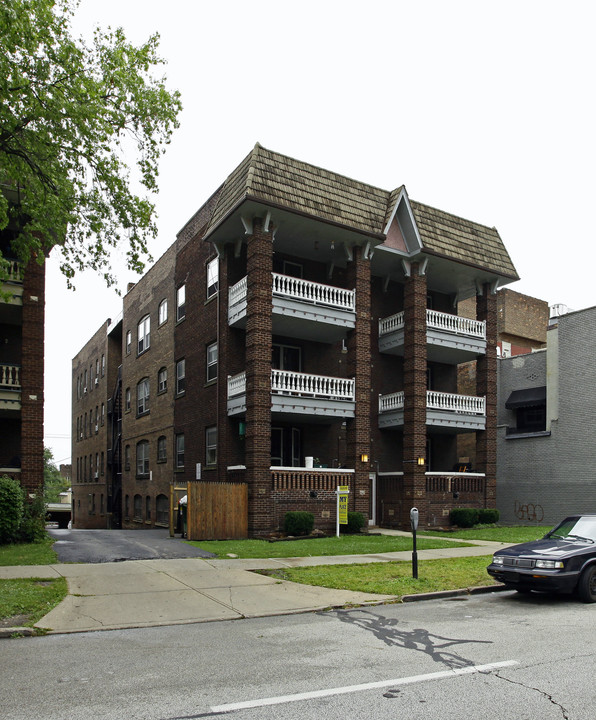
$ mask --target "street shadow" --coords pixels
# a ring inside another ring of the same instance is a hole
[[[410,630],[403,629],[398,626],[398,620],[384,617],[364,609],[359,609],[348,611],[336,611],[335,615],[340,621],[359,628],[371,633],[388,646],[414,650],[428,655],[434,662],[439,663],[451,669],[461,668],[475,665],[474,661],[447,649],[457,646],[472,644],[492,644],[492,641],[449,638],[432,633],[422,628],[417,628]]]

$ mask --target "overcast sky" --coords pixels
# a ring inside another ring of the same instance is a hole
[[[448,1],[306,0],[302,2],[227,0],[81,0],[74,32],[90,37],[94,25],[123,27],[129,39],[137,44],[159,31],[169,88],[182,92],[181,126],[162,161],[157,201],[159,237],[150,249],[156,260],[175,239],[176,233],[258,141],[268,148],[388,190],[404,184],[411,198],[498,229],[521,278],[512,289],[577,310],[596,305],[593,276],[595,230],[593,221],[596,157],[594,4],[587,1],[552,2],[548,0]],[[92,275],[78,276],[76,293],[67,290],[55,256],[48,261],[46,307],[45,438],[57,462],[70,462],[71,360],[103,322],[121,311],[121,299]],[[123,267],[119,273],[120,288],[137,279]]]

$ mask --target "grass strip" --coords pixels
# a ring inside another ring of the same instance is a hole
[[[55,564],[57,561],[57,553],[51,548],[55,540],[49,536],[40,543],[31,543],[0,545],[0,566],[41,565]]]
[[[20,618],[17,625],[31,626],[56,606],[67,594],[67,581],[63,578],[48,579],[34,578],[25,579],[6,579],[0,580],[0,621],[16,617]]]
[[[340,535],[340,537],[328,537],[287,541],[271,542],[264,540],[254,540],[189,541],[190,544],[215,554],[219,558],[226,558],[233,555],[239,558],[318,557],[328,555],[372,554],[412,550],[412,536],[366,535]],[[449,540],[417,538],[417,550],[470,546],[465,542],[454,542]]]
[[[492,556],[469,557],[418,561],[418,579],[412,578],[412,566],[410,562],[386,562],[366,564],[313,566],[260,572],[269,576],[294,582],[337,589],[398,596],[491,585],[496,582],[485,572]]]

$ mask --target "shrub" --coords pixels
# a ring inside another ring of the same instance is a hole
[[[343,533],[359,533],[365,525],[365,518],[363,514],[359,512],[348,512],[348,521],[347,525],[341,526]]]
[[[453,508],[450,513],[450,520],[451,524],[456,525],[461,528],[469,528],[478,523],[479,517],[479,511],[474,508]]]
[[[24,505],[23,492],[18,481],[6,476],[0,477],[0,544],[7,544],[18,540],[18,532],[23,516]]]
[[[479,509],[479,524],[493,524],[498,522],[499,518],[499,511],[496,509]]]
[[[286,513],[284,520],[284,532],[290,535],[307,535],[311,533],[314,527],[314,516],[312,513],[304,511],[292,511]]]
[[[18,532],[18,541],[24,543],[42,542],[46,536],[45,526],[46,508],[43,496],[40,492],[30,503],[25,501],[21,521]]]

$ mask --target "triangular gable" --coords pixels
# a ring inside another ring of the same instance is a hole
[[[422,250],[422,243],[405,187],[403,186],[391,194],[391,200],[392,204],[384,230],[385,238],[384,246],[406,253],[414,253]]]

